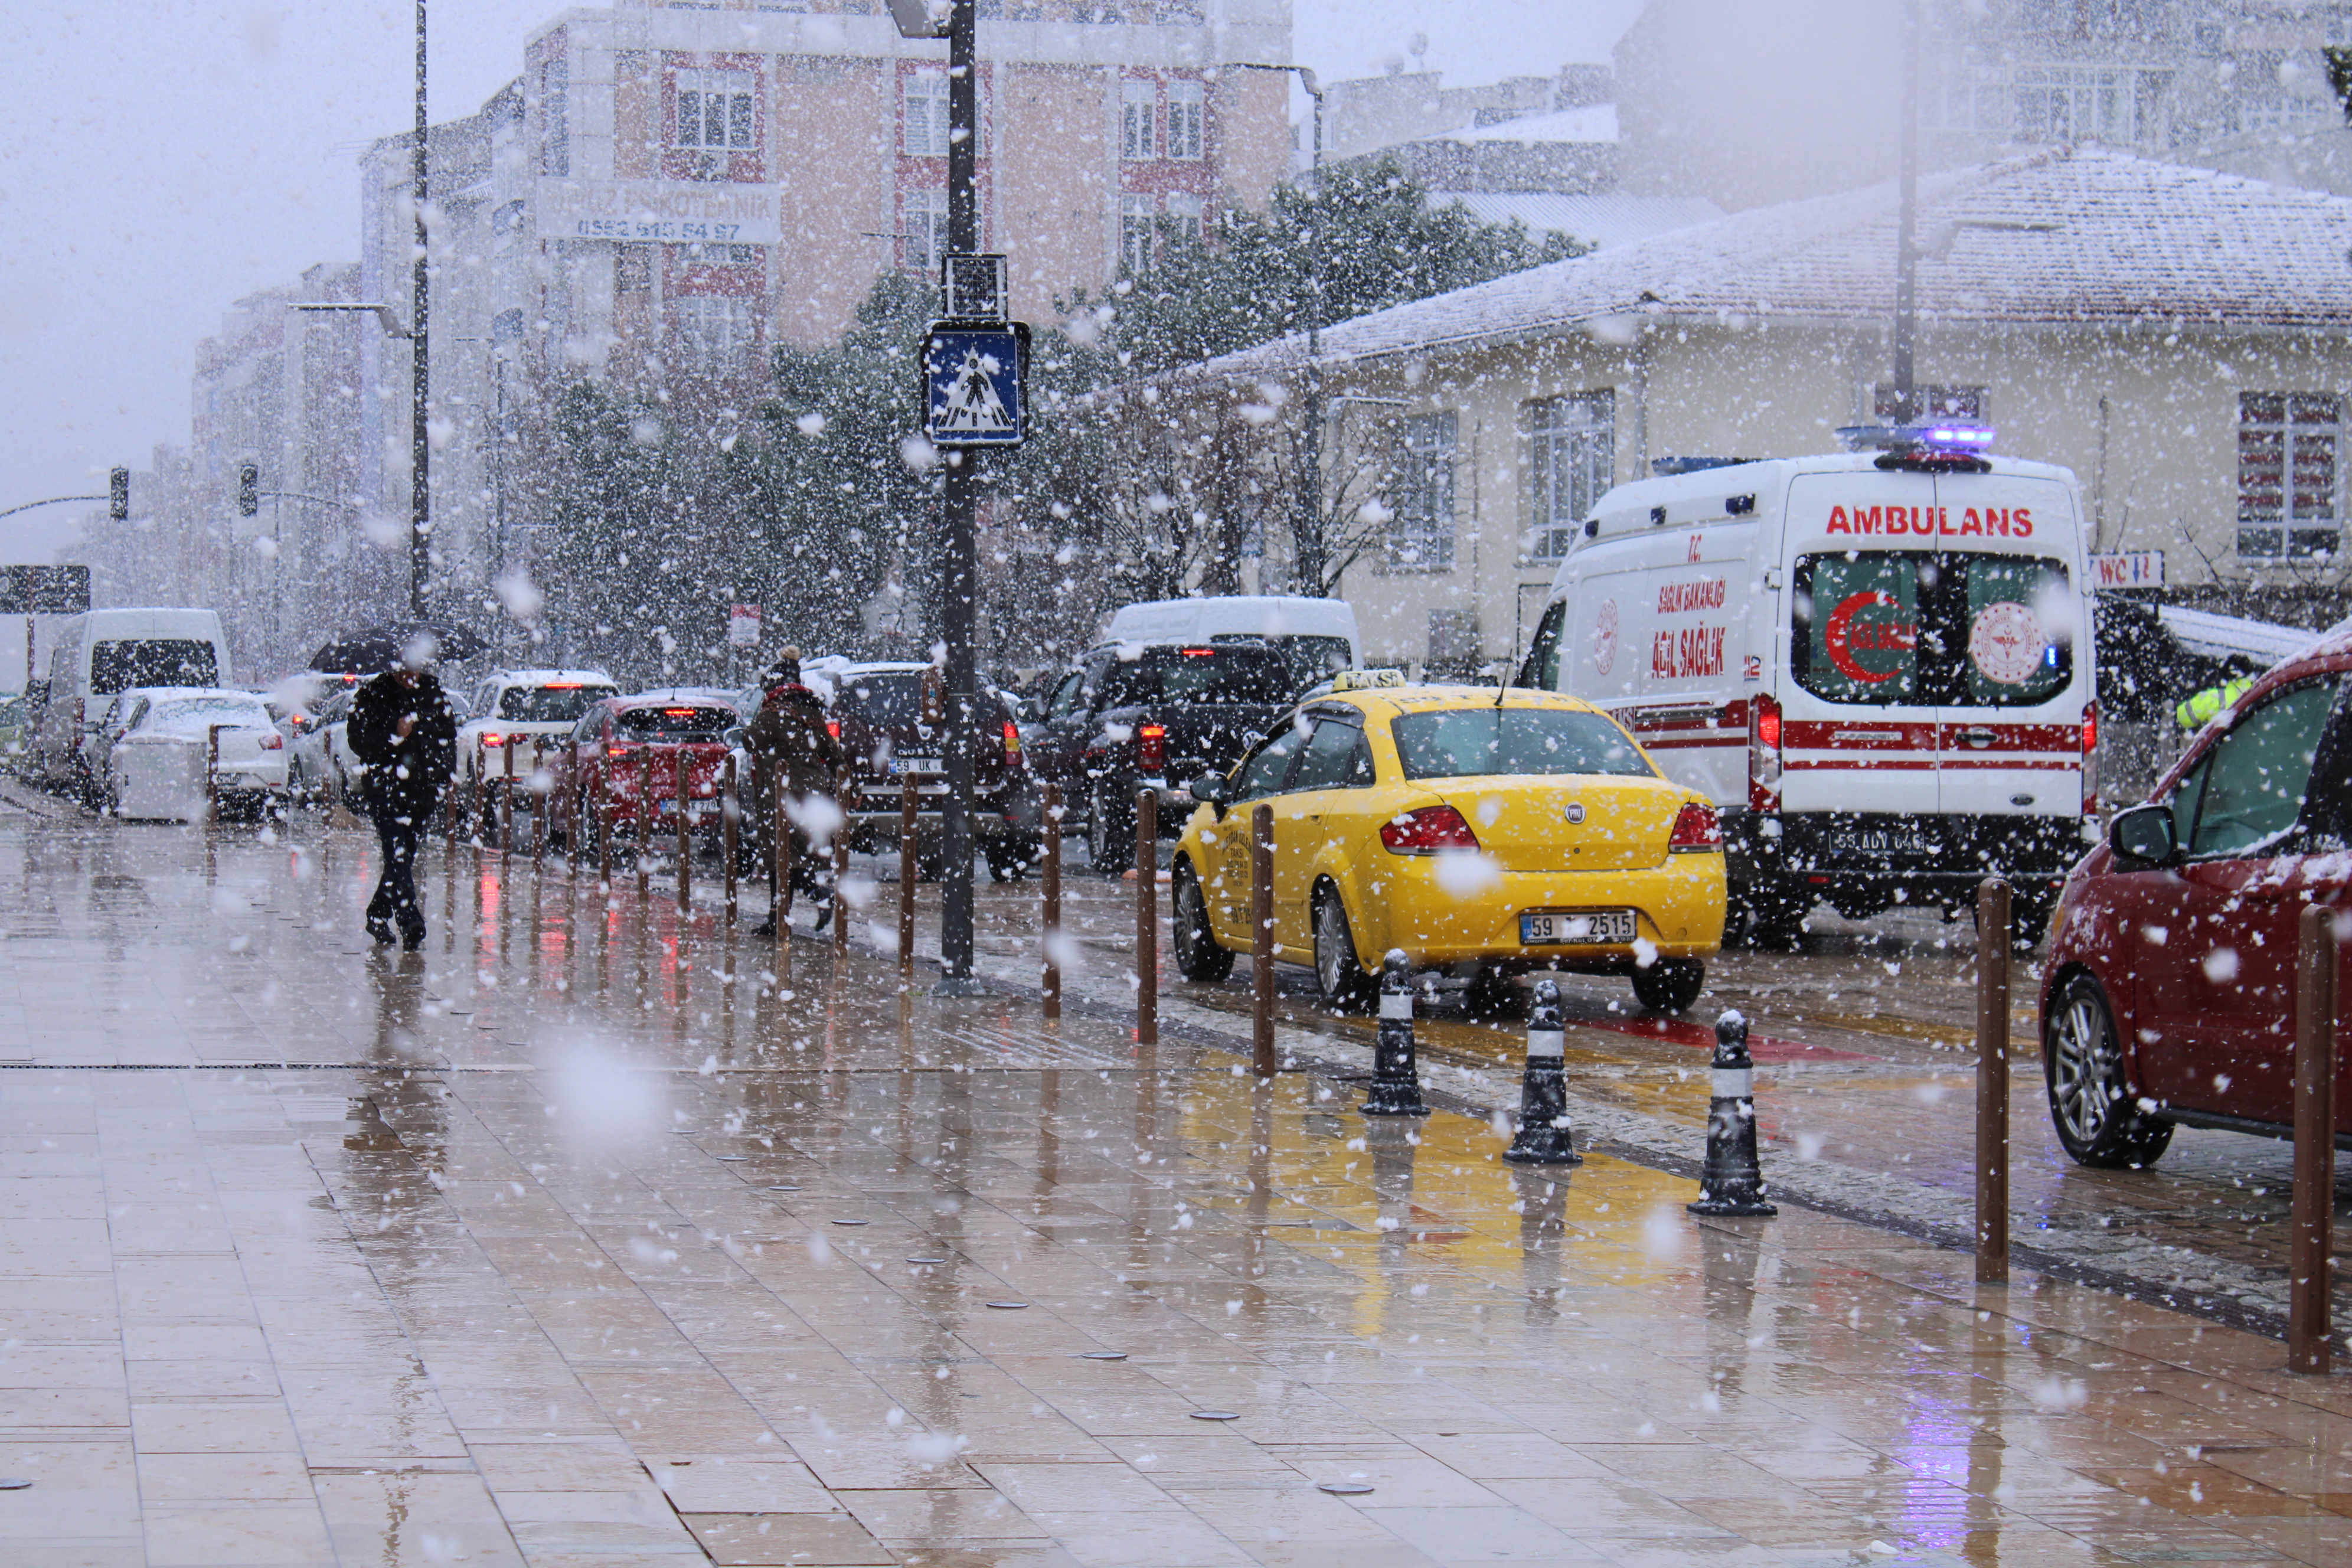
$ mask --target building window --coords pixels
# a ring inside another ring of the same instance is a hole
[[[1128,161],[1146,161],[1157,157],[1156,84],[1149,79],[1128,79],[1122,85],[1121,132],[1121,158]]]
[[[568,57],[559,57],[545,63],[541,76],[541,165],[543,174],[561,177],[570,174],[569,105],[568,100],[569,72]]]
[[[679,357],[685,364],[718,374],[729,374],[740,369],[757,341],[757,300],[731,295],[687,295],[674,300],[675,335]]]
[[[1920,115],[1923,129],[1932,132],[1990,134],[2007,138],[2014,120],[2011,87],[2004,70],[1951,61],[1939,64],[1923,64]]]
[[[2231,107],[2235,128],[2242,132],[2284,130],[2308,126],[2331,118],[2336,108],[2335,101],[2303,98],[2274,90],[2252,90],[2242,93]]]
[[[756,147],[753,103],[754,76],[743,70],[681,68],[675,72],[677,146],[709,151],[748,151]]]
[[[2342,400],[2333,394],[2249,393],[2241,395],[2238,442],[2238,553],[2242,559],[2272,560],[2331,556],[2337,552],[2336,487]]]
[[[1986,417],[1986,388],[1976,386],[1916,385],[1913,391],[1917,403],[1916,418],[1982,422]],[[1873,394],[1874,416],[1882,421],[1891,421],[1898,416],[1897,389],[1891,384],[1878,384]]]
[[[902,154],[910,157],[946,157],[950,149],[949,82],[944,72],[925,69],[910,72],[902,77]]]
[[[2016,111],[2015,132],[2019,140],[2034,142],[2096,141],[2126,145],[2136,142],[2137,132],[2137,100],[2138,72],[2124,69],[2049,66],[2019,68],[2014,74]]]
[[[935,277],[939,274],[948,238],[948,198],[944,192],[933,190],[903,191],[899,195],[898,261],[901,268],[921,276]]]
[[[1559,560],[1570,551],[1586,517],[1613,479],[1613,392],[1601,391],[1538,400],[1529,405],[1530,419],[1533,528],[1530,554],[1538,560]]]
[[[1205,92],[1202,82],[1180,80],[1169,83],[1165,154],[1169,159],[1197,160],[1203,156],[1205,104]]]
[[[1170,237],[1189,246],[1198,246],[1202,244],[1205,204],[1201,196],[1177,193],[1169,195],[1165,199],[1167,220],[1165,227]]]
[[[1150,270],[1153,258],[1153,233],[1156,217],[1156,200],[1149,195],[1126,195],[1121,196],[1118,243],[1118,266],[1122,275],[1139,276]]]
[[[749,245],[693,243],[684,246],[681,259],[683,267],[692,268],[758,266],[762,260],[761,247]]]
[[[1390,525],[1387,556],[1391,568],[1424,571],[1447,571],[1454,565],[1455,540],[1454,485],[1458,415],[1451,412],[1409,416],[1403,421],[1403,445],[1392,489],[1393,516]]]

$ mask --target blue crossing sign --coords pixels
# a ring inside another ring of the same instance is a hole
[[[1016,446],[1026,437],[1022,381],[1030,335],[1026,322],[992,323],[943,321],[933,323],[927,336],[923,362],[926,408],[925,433],[936,447]]]

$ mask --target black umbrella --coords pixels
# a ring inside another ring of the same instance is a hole
[[[373,674],[399,665],[411,640],[422,632],[436,638],[443,659],[466,659],[482,652],[489,646],[482,637],[467,627],[414,624],[379,626],[340,637],[319,648],[309,662],[311,670],[331,673]]]

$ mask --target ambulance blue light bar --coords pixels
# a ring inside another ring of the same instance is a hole
[[[1846,426],[1836,432],[1850,450],[1979,452],[1990,448],[1997,437],[1993,428],[1986,425],[1948,421],[1925,424]]]

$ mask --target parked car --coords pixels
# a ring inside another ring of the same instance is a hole
[[[1067,824],[1084,824],[1093,867],[1115,875],[1136,864],[1136,791],[1148,779],[1160,794],[1162,834],[1176,833],[1191,798],[1171,782],[1223,771],[1286,712],[1305,684],[1289,653],[1255,638],[1196,643],[1112,643],[1097,646],[1055,684],[1041,716],[1025,732],[1026,761],[1038,778],[1060,788]]]
[[[918,851],[928,875],[936,875],[944,859],[943,806],[949,794],[946,773],[947,723],[934,667],[918,662],[852,663],[832,670],[831,725],[850,756],[850,773],[841,801],[852,849],[892,853],[899,842],[904,780],[914,779],[918,796]],[[1037,858],[1041,849],[1041,804],[1027,769],[1017,713],[1011,700],[983,682],[978,697],[981,713],[971,813],[973,837],[994,879],[1017,879]]]
[[[1344,600],[1291,595],[1216,595],[1151,601],[1125,605],[1112,615],[1098,641],[1104,644],[1163,645],[1210,645],[1234,640],[1265,644],[1288,657],[1296,678],[1294,690],[1343,669],[1361,667],[1360,644],[1353,606]]]
[[[1252,813],[1261,802],[1273,811],[1273,936],[1277,959],[1313,965],[1321,996],[1335,1007],[1363,1003],[1386,952],[1401,948],[1416,969],[1445,969],[1473,981],[1475,1005],[1490,1006],[1512,975],[1538,967],[1626,975],[1645,1007],[1679,1012],[1695,1002],[1722,933],[1727,887],[1718,816],[1702,792],[1667,781],[1623,728],[1588,703],[1560,695],[1423,684],[1341,690],[1300,706],[1228,772],[1197,781],[1191,793],[1203,803],[1186,823],[1171,872],[1172,930],[1179,968],[1189,979],[1220,979],[1253,941]]]
[[[2199,733],[2144,804],[2116,814],[2104,839],[2069,874],[2051,925],[2051,946],[2040,995],[2047,1100],[2061,1142],[2075,1161],[2091,1166],[2145,1166],[2163,1153],[2177,1124],[2290,1137],[2293,1114],[2294,981],[2301,910],[2314,904],[2342,910],[2352,898],[2352,633],[2334,634],[2273,668]],[[2338,1031],[2336,1124],[2352,1127],[2352,1037]]]
[[[208,801],[206,776],[211,762],[211,731],[219,730],[216,781],[223,816],[256,816],[281,802],[287,789],[286,745],[261,697],[249,692],[198,688],[135,688],[118,694],[100,721],[106,761],[97,783],[104,810],[126,819],[195,820],[205,814]]]
[[[14,770],[18,764],[23,752],[28,704],[26,696],[20,693],[0,694],[0,768]]]
[[[741,717],[733,704],[705,694],[701,700],[681,700],[677,694],[657,692],[599,700],[577,720],[561,750],[549,752],[550,798],[562,801],[556,821],[558,837],[568,838],[577,826],[583,850],[593,852],[607,833],[618,843],[674,842],[678,822],[677,758],[686,757],[688,772],[685,807],[691,832],[714,844],[721,829],[721,777],[729,746],[725,737]]]
[[[508,771],[508,754],[512,752],[512,772],[518,780],[528,781],[563,743],[591,704],[621,694],[617,684],[604,671],[593,669],[520,669],[497,672],[482,679],[470,689],[467,706],[470,712],[457,731],[457,769],[460,781],[469,780],[478,769],[482,776],[481,805],[485,814],[491,813]]]
[[[25,771],[41,783],[95,800],[106,758],[93,743],[110,704],[118,694],[136,687],[225,687],[231,679],[228,647],[218,615],[210,609],[165,607],[97,609],[60,621],[50,653],[45,700],[30,717],[32,731]]]

